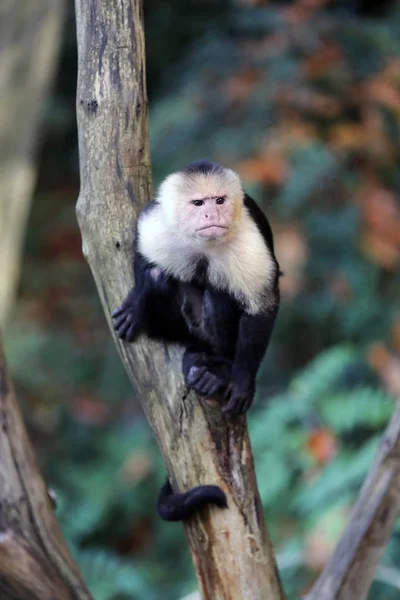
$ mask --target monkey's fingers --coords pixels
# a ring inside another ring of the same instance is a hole
[[[132,324],[127,331],[124,339],[129,342],[133,342],[138,335],[139,333],[139,327],[136,322],[133,322]]]
[[[130,324],[132,318],[130,314],[128,313],[124,313],[123,315],[118,317],[114,322],[113,327],[114,325],[114,329],[118,330],[124,323],[128,321]]]
[[[230,382],[226,387],[226,388],[221,398],[227,402],[228,402],[232,392],[232,385]]]
[[[224,406],[223,405],[222,412],[224,413],[228,416],[232,415],[236,405],[236,402],[234,398],[231,398],[228,403]]]
[[[120,338],[125,339],[127,333],[130,328],[131,328],[132,324],[132,318],[129,314],[117,327],[116,325],[115,330]]]
[[[203,396],[210,396],[214,395],[224,386],[224,382],[219,377],[208,371],[206,367],[192,367],[189,372],[187,379],[187,383],[194,391]]]
[[[196,384],[202,376],[206,371],[206,367],[202,367],[192,366],[189,370],[186,380],[187,385],[194,388]]]
[[[235,393],[233,390],[229,401],[222,409],[222,411],[230,416],[236,416],[246,411],[242,409],[244,409],[247,403],[247,397],[243,395]]]
[[[247,413],[247,412],[251,406],[253,401],[253,397],[249,396],[244,403],[243,403],[239,414],[243,414]]]
[[[204,371],[193,386],[192,386],[195,391],[199,394],[203,396],[207,396],[213,388],[215,384],[215,376],[212,376],[204,367]]]
[[[124,305],[122,305],[118,307],[111,313],[111,317],[114,318],[118,317],[119,316],[123,313],[125,309]]]
[[[203,383],[203,394],[206,396],[211,397],[218,393],[222,389],[224,385],[223,381],[216,376],[210,373],[207,373],[207,377]]]

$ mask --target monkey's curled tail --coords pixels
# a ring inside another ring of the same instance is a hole
[[[157,512],[161,519],[168,521],[180,521],[186,519],[205,506],[209,504],[213,504],[221,508],[227,508],[227,501],[225,493],[218,486],[210,485],[198,486],[184,493],[174,493],[168,479],[160,490],[157,502]]]

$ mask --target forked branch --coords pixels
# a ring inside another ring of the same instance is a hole
[[[77,102],[81,179],[81,189],[77,211],[83,239],[83,248],[93,273],[108,322],[111,311],[122,303],[132,285],[132,263],[133,239],[138,212],[151,197],[151,184],[145,79],[145,55],[141,1],[135,0],[113,3],[108,0],[76,1],[79,60]],[[175,348],[165,348],[145,340],[133,345],[125,344],[113,337],[161,449],[174,487],[185,491],[197,485],[217,484],[226,492],[229,507],[227,511],[210,507],[186,524],[185,528],[203,597],[215,600],[249,598],[271,600],[281,600],[284,596],[279,580],[255,480],[252,455],[245,419],[227,420],[217,403],[203,402],[185,388],[181,374],[181,352]]]

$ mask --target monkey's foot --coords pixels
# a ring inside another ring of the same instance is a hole
[[[250,383],[244,384],[231,383],[224,395],[227,401],[222,410],[226,414],[230,416],[235,416],[245,414],[248,410],[253,402],[255,390],[255,384]]]
[[[132,342],[138,336],[140,327],[135,317],[135,311],[131,304],[124,302],[120,307],[113,311],[111,315],[114,320],[113,327],[118,336],[122,339],[128,342]]]
[[[225,392],[230,380],[231,374],[231,362],[225,359],[210,356],[204,353],[194,354],[188,352],[184,354],[183,365],[183,372],[186,384],[200,395],[208,397]]]

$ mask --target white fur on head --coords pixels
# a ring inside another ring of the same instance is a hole
[[[158,203],[152,210],[141,214],[138,231],[138,249],[147,260],[179,280],[188,282],[192,280],[199,260],[203,257],[208,261],[207,277],[210,283],[218,289],[225,290],[234,296],[244,307],[247,312],[255,314],[274,299],[270,291],[275,277],[276,268],[270,250],[253,219],[243,204],[243,193],[239,177],[229,168],[209,173],[173,173],[161,185],[157,199]],[[184,225],[179,220],[180,216],[185,213],[183,203],[190,203],[190,198],[206,196],[217,196],[222,194],[238,199],[234,204],[238,214],[234,216],[235,226],[229,236],[222,242],[206,242],[186,234]]]
[[[178,225],[180,216],[185,213],[185,207],[191,200],[198,199],[205,197],[226,195],[232,199],[236,203],[238,207],[242,207],[243,193],[240,179],[236,172],[230,169],[221,167],[209,172],[190,172],[180,171],[172,174],[165,179],[160,186],[156,200],[160,203],[163,213],[170,225]]]

